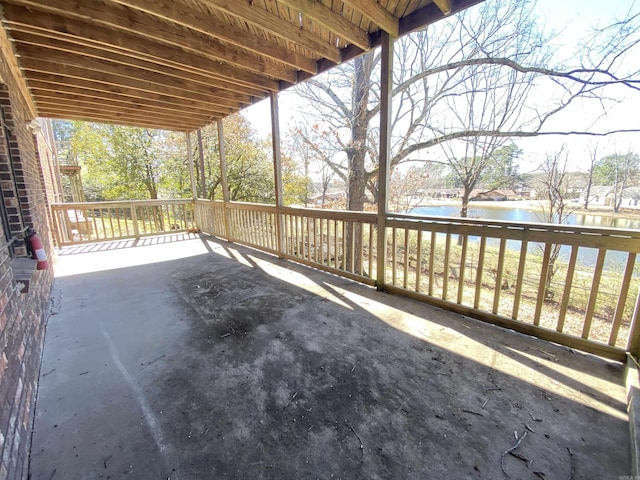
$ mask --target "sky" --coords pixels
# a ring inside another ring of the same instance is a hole
[[[592,28],[606,26],[616,19],[622,18],[635,3],[629,0],[543,0],[538,0],[537,9],[546,29],[558,33],[552,42],[557,47],[558,59],[572,58]],[[545,136],[527,139],[515,139],[516,143],[523,151],[520,161],[520,172],[534,171],[547,155],[551,155],[563,148],[567,155],[572,169],[580,169],[588,159],[588,149],[597,148],[599,158],[611,154],[632,151],[640,154],[640,133],[628,133],[607,137],[563,136]],[[630,93],[629,89],[619,88],[612,92],[618,104],[608,104],[606,114],[596,102],[579,102],[555,118],[546,126],[550,131],[565,130],[569,124],[572,130],[592,129],[602,131],[624,128],[640,129],[640,92]],[[261,137],[270,134],[269,100],[265,100],[244,111]],[[281,131],[285,136],[289,121],[298,116],[296,96],[291,92],[286,90],[279,95]],[[540,86],[540,101],[544,102],[546,86]],[[640,0],[635,0],[636,8]]]

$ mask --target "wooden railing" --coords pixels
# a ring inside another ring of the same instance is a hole
[[[640,251],[640,231],[556,225],[515,223],[469,219],[391,215],[386,218],[386,237],[387,251],[384,289],[551,341],[621,361],[627,351],[640,352],[636,330],[640,276],[637,255]],[[197,223],[204,232],[268,251],[287,258],[372,285],[376,283],[377,231],[375,214],[365,213],[218,202],[199,200],[195,202]]]
[[[386,284],[388,290],[401,293],[460,313],[485,320],[551,341],[612,358],[623,359],[626,351],[637,351],[635,327],[640,283],[637,255],[640,250],[640,232],[633,230],[617,230],[560,225],[515,223],[467,219],[403,216],[399,215],[387,219],[389,251],[387,258]]]
[[[282,208],[283,256],[324,270],[369,284],[374,286],[376,275],[375,266],[377,235],[375,214],[343,211],[294,208]]]
[[[385,278],[380,288],[551,341],[621,361],[628,351],[640,355],[640,341],[636,328],[640,314],[640,267],[637,262],[640,251],[640,231],[560,225],[516,223],[471,219],[390,215],[385,218],[386,258],[384,276],[377,273],[378,238],[377,215],[372,213],[281,207],[267,205],[203,200],[198,199],[57,204],[52,205],[58,245],[140,237],[146,235],[180,232],[197,226],[206,233],[256,248],[371,285],[376,285],[378,278]]]
[[[151,200],[52,204],[51,208],[55,226],[56,239],[59,246],[100,241],[133,238],[164,233],[177,233],[195,227],[193,199],[181,199],[179,200]]]
[[[201,231],[235,242],[254,247],[309,265],[373,285],[375,277],[375,249],[377,238],[375,227],[376,219],[375,214],[342,211],[295,208],[277,208],[273,206],[246,203],[213,201],[198,199],[196,203],[196,218]],[[277,215],[281,217],[282,231],[279,238]]]
[[[225,203],[220,201],[213,201],[198,199],[196,203],[196,217],[199,227],[203,232],[235,242],[254,247],[273,253],[278,253],[278,246],[276,216],[276,207],[267,205],[236,202]]]

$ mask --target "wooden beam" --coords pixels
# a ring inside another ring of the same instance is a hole
[[[235,110],[203,103],[192,100],[177,99],[160,93],[151,93],[109,84],[101,84],[85,80],[76,79],[46,74],[31,73],[29,79],[30,85],[34,88],[47,88],[56,91],[63,91],[67,93],[77,93],[82,91],[90,93],[95,92],[101,96],[113,94],[121,97],[130,98],[134,101],[143,102],[152,102],[167,106],[171,106],[179,110],[186,107],[192,107],[207,111],[224,116],[234,112]]]
[[[18,51],[22,52],[28,56],[37,57],[42,57],[52,50],[109,61],[115,64],[132,67],[163,75],[167,75],[179,79],[184,79],[194,83],[260,98],[266,95],[267,90],[249,87],[237,83],[223,81],[201,72],[184,69],[177,69],[158,62],[123,52],[114,51],[97,44],[83,44],[61,39],[48,38],[42,32],[28,33],[17,30],[11,30],[12,37]]]
[[[199,124],[191,121],[187,122],[181,122],[177,116],[170,118],[161,118],[154,116],[133,115],[128,112],[123,112],[117,113],[83,109],[63,108],[47,106],[39,107],[40,116],[70,119],[75,119],[79,118],[85,121],[89,121],[99,123],[106,123],[121,124],[165,130],[174,130],[183,131],[186,129],[190,129]],[[210,119],[201,123],[203,124],[209,123]]]
[[[196,115],[191,111],[187,109],[180,115],[181,112],[173,110],[173,112],[150,109],[142,105],[116,105],[94,101],[70,101],[63,97],[50,97],[36,96],[36,101],[39,108],[63,108],[76,107],[86,109],[92,109],[111,114],[124,113],[138,114],[147,117],[151,117],[169,121],[188,113],[190,118],[196,122],[208,122],[213,118],[213,114],[205,115]]]
[[[445,15],[450,15],[452,11],[451,0],[433,0],[433,1],[442,12]]]
[[[430,3],[424,7],[401,19],[399,31],[400,36],[404,35],[416,30],[423,28],[444,18],[443,11],[434,3]],[[457,0],[452,6],[449,14],[453,14],[457,13],[483,1],[484,0]]]
[[[198,125],[202,123],[209,123],[213,120],[212,118],[202,119],[194,119],[190,118],[186,119],[184,115],[165,116],[161,116],[150,114],[130,108],[117,111],[109,111],[100,109],[96,107],[76,105],[58,105],[48,104],[39,105],[39,112],[63,112],[82,115],[99,118],[126,119],[147,121],[154,123],[165,125],[169,125],[173,124],[186,126],[193,125]]]
[[[279,0],[279,2],[299,12],[304,16],[323,26],[347,42],[356,45],[365,50],[369,49],[369,38],[368,33],[361,29],[356,25],[350,22],[343,16],[315,0]]]
[[[272,91],[278,90],[278,82],[266,77],[239,69],[196,53],[188,52],[178,47],[152,42],[143,42],[138,36],[120,31],[116,37],[111,29],[98,25],[90,25],[79,20],[66,18],[49,13],[12,5],[4,5],[5,23],[10,29],[31,33],[38,33],[48,38],[63,40],[81,45],[90,45],[103,48],[117,53],[145,59],[175,69],[196,72],[232,83],[261,88]]]
[[[169,124],[145,119],[133,119],[126,117],[116,118],[104,116],[83,114],[75,112],[53,111],[45,111],[39,112],[41,117],[68,120],[89,121],[89,122],[113,124],[161,130],[178,131],[184,132],[193,130],[201,125],[176,123]]]
[[[204,3],[253,26],[265,31],[285,41],[295,43],[335,63],[341,63],[341,54],[339,49],[302,28],[297,24],[293,24],[257,6],[252,2],[233,0],[203,0]]]
[[[210,95],[192,93],[178,88],[158,85],[147,80],[128,77],[108,72],[104,72],[71,65],[66,65],[28,57],[21,57],[20,62],[24,71],[40,74],[46,76],[60,76],[100,84],[106,84],[151,93],[159,92],[175,99],[193,100],[203,104],[228,108],[235,110],[241,108],[241,104],[235,101]]]
[[[342,0],[344,4],[348,5],[352,8],[360,13],[366,18],[393,37],[399,37],[399,21],[385,8],[375,0]],[[439,0],[443,2],[448,0]]]
[[[32,97],[30,93],[26,82],[23,76],[17,61],[10,38],[8,36],[4,26],[0,25],[0,54],[2,58],[7,65],[8,71],[12,78],[12,81],[6,78],[0,78],[4,83],[15,85],[17,89],[30,118],[29,120],[34,119],[38,116],[36,108]]]
[[[50,98],[63,99],[69,102],[75,102],[108,105],[115,107],[137,105],[162,112],[168,112],[172,113],[183,109],[189,112],[193,112],[194,116],[208,117],[216,114],[220,116],[227,115],[231,110],[219,112],[210,108],[204,108],[198,104],[192,103],[187,105],[180,102],[170,103],[144,98],[133,97],[119,94],[112,92],[105,92],[83,88],[79,88],[67,85],[43,82],[44,81],[30,80],[31,91],[36,102],[41,98]]]
[[[133,67],[116,63],[98,58],[54,50],[40,49],[26,46],[20,49],[20,62],[23,68],[44,68],[50,72],[54,71],[51,67],[53,63],[61,72],[68,68],[72,72],[82,68],[100,74],[100,78],[108,78],[114,75],[116,78],[125,77],[132,80],[148,83],[154,91],[162,91],[173,96],[186,94],[194,98],[208,98],[220,100],[220,105],[236,108],[240,104],[248,105],[252,101],[251,97],[210,86],[192,82],[187,79],[179,78],[161,73],[151,72]],[[86,75],[84,78],[93,78]]]
[[[240,31],[215,16],[189,8],[173,0],[156,0],[152,1],[144,0],[112,0],[124,6],[139,10],[158,17],[162,19],[191,29],[212,38],[216,38],[259,55],[285,64],[298,70],[302,70],[311,73],[315,73],[316,69],[315,61],[284,47],[266,42],[244,31]]]
[[[65,0],[64,4],[56,0],[4,0],[10,4],[30,7],[35,10],[83,21],[90,25],[101,25],[113,30],[114,37],[122,33],[128,33],[139,37],[138,43],[151,41],[156,43],[169,45],[250,71],[278,79],[292,81],[296,79],[296,72],[292,69],[269,62],[257,55],[251,54],[213,38],[203,36],[194,32],[188,34],[172,28],[168,24],[141,12],[110,4],[107,9],[101,0]],[[11,18],[10,13],[5,9],[6,18]]]

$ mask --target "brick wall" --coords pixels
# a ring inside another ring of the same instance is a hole
[[[33,272],[28,294],[21,294],[17,291],[12,258],[7,247],[0,247],[0,480],[11,479],[26,479],[28,475],[29,450],[34,412],[34,406],[46,320],[48,313],[53,275],[53,269]],[[55,265],[55,256],[49,225],[47,198],[53,198],[51,177],[41,167],[36,138],[26,124],[30,121],[28,111],[4,59],[0,58],[0,93],[0,107],[3,111],[8,131],[2,128],[0,132],[0,185],[2,192],[2,200],[6,206],[12,233],[15,237],[25,226],[32,226],[37,230],[49,257],[51,266]],[[24,245],[21,241],[16,248],[16,255],[25,255]]]

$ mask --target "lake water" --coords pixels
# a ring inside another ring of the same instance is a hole
[[[472,202],[467,213],[469,218],[478,218],[516,222],[530,222],[543,223],[542,212],[539,212],[516,208],[490,207],[474,207]],[[611,228],[634,229],[640,229],[640,219],[628,219],[604,215],[592,214],[574,213],[569,215],[566,224],[573,225],[590,226]],[[439,206],[430,206],[414,208],[411,212],[412,214],[430,216],[444,216],[459,217],[460,207],[452,205],[443,205]]]
[[[542,223],[542,213],[518,208],[488,207],[476,207],[471,203],[468,212],[469,218],[479,218],[515,222],[533,222]],[[572,213],[567,219],[566,224],[584,226],[629,229],[640,229],[640,219],[628,219],[603,215],[594,214]],[[429,216],[440,216],[459,217],[459,206],[451,205],[415,207],[410,214]],[[627,253],[609,251],[606,256],[604,268],[610,271],[620,271],[626,263]],[[590,248],[579,248],[578,262],[584,266],[593,267],[597,258],[598,250]],[[541,255],[542,245],[531,243],[528,250],[532,253]],[[561,247],[560,258],[568,261],[570,253],[570,247]],[[514,250],[520,250],[520,242],[514,241],[507,241],[507,248]],[[496,245],[500,242],[496,239],[489,239],[488,245]],[[470,241],[479,241],[479,237],[469,237]]]

